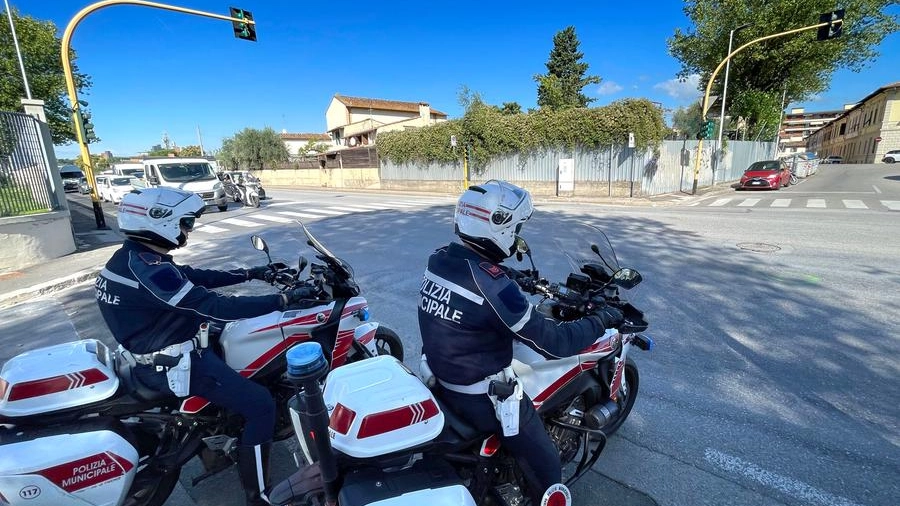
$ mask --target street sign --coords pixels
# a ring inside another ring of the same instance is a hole
[[[455,135],[451,135],[450,142],[452,147],[456,147],[457,145],[457,136]]]
[[[636,146],[634,133],[633,132],[629,132],[628,137],[628,147],[631,148],[635,148]]]
[[[880,142],[882,141],[882,137],[879,136],[874,138],[875,142]]]

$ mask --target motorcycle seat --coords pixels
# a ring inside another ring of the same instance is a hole
[[[483,435],[480,431],[454,412],[437,394],[434,397],[440,410],[443,414],[445,419],[444,434],[448,429],[452,431],[461,439],[466,442],[478,439]]]
[[[134,373],[132,364],[118,353],[115,353],[115,365],[116,373],[121,383],[121,388],[132,397],[140,401],[151,402],[161,401],[174,396],[171,392],[162,392],[151,388],[144,384]]]

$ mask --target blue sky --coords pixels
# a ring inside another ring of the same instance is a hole
[[[480,93],[488,103],[517,102],[526,109],[536,105],[534,74],[544,73],[554,34],[569,25],[575,26],[590,74],[602,76],[603,82],[584,91],[602,105],[621,98],[644,97],[675,109],[699,98],[695,80],[677,83],[678,61],[667,54],[666,41],[676,27],[690,28],[680,2],[570,2],[564,5],[530,1],[502,2],[458,0],[451,2],[309,2],[274,0],[178,0],[178,6],[225,14],[230,4],[252,11],[257,24],[258,43],[235,39],[228,22],[137,6],[111,6],[91,14],[77,27],[72,43],[80,69],[91,76],[94,84],[86,95],[101,142],[90,146],[93,153],[109,150],[118,155],[133,154],[160,143],[164,132],[179,145],[196,144],[199,125],[205,150],[218,149],[222,139],[246,127],[270,127],[291,132],[324,132],[324,114],[333,94],[424,102],[454,118],[463,114],[456,97],[461,84]],[[880,58],[860,74],[842,70],[835,74],[830,90],[808,103],[787,105],[815,110],[836,109],[865,97],[878,87],[900,79],[900,34],[894,33],[879,46]],[[54,21],[62,31],[74,14],[91,0],[9,0],[23,14]],[[76,145],[57,147],[60,158],[77,155]]]

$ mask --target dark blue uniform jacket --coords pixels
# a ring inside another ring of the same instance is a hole
[[[429,366],[439,379],[456,384],[469,385],[496,373],[512,362],[513,340],[519,340],[547,358],[560,358],[574,355],[594,342],[605,330],[599,318],[590,317],[571,322],[557,322],[538,313],[515,282],[506,275],[502,268],[485,260],[475,252],[457,243],[452,243],[431,255],[422,283],[418,315],[420,331]]]
[[[237,297],[219,294],[208,289],[236,284],[246,280],[245,270],[228,271],[202,270],[175,264],[171,256],[155,252],[139,242],[127,239],[121,248],[115,252],[95,281],[96,295],[101,313],[115,339],[129,351],[142,354],[157,351],[169,345],[186,341],[194,336],[202,322],[212,320],[223,322],[262,315],[281,309],[281,294]]]

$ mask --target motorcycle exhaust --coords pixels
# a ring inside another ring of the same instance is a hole
[[[588,427],[592,429],[599,429],[617,418],[619,414],[619,405],[614,401],[610,400],[604,404],[599,404],[588,410],[585,414],[585,422]]]
[[[338,468],[333,454],[328,431],[329,418],[319,380],[328,372],[329,366],[323,354],[321,345],[315,342],[306,342],[293,347],[287,353],[287,378],[294,384],[303,388],[302,392],[297,394],[300,398],[298,415],[313,439],[324,488],[326,504],[336,504],[338,495]]]

